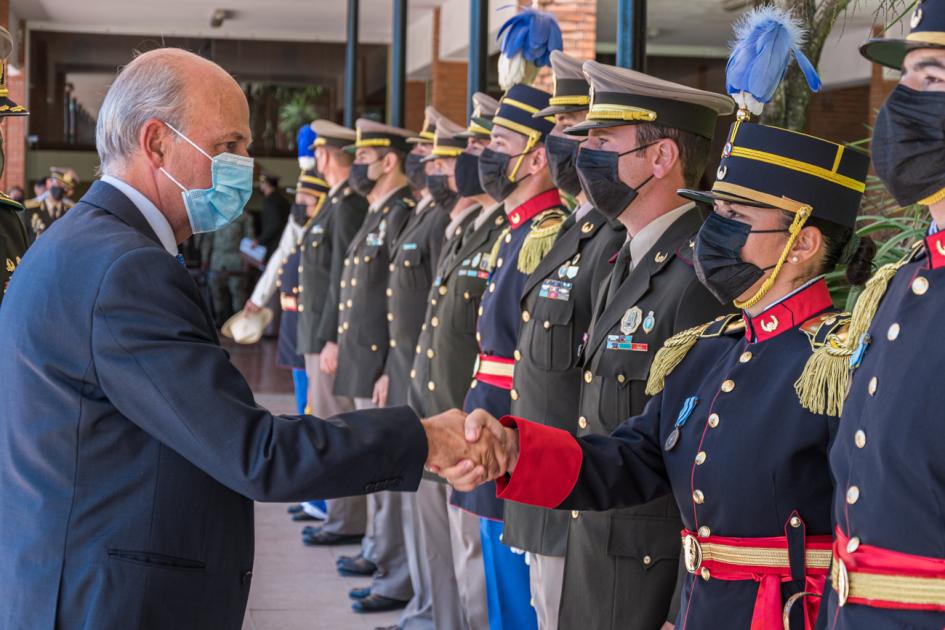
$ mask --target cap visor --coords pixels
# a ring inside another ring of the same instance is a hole
[[[606,121],[586,120],[576,125],[565,129],[564,133],[568,135],[585,136],[588,134],[588,130],[593,129],[608,128],[638,124],[638,121],[625,121],[621,120],[611,121]]]
[[[0,97],[0,117],[15,116],[24,116],[29,115],[29,112],[23,107],[18,106],[15,102],[8,98],[4,97]]]
[[[533,118],[539,118],[574,112],[589,111],[589,105],[573,105],[571,106],[550,106],[543,109],[533,115]]]
[[[715,200],[731,203],[735,203],[755,207],[769,209],[777,209],[775,206],[737,195],[712,191],[703,191],[688,189],[679,189],[675,192],[680,196],[690,200],[709,205],[714,205]]]
[[[905,57],[910,51],[925,48],[944,49],[944,45],[916,40],[892,39],[876,38],[866,41],[859,49],[862,56],[869,60],[884,66],[895,69],[901,69]]]

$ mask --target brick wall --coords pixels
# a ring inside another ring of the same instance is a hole
[[[866,84],[855,86],[835,89],[813,94],[808,111],[805,131],[810,134],[836,142],[853,142],[867,137],[870,132],[867,126],[870,120],[871,94],[871,85]]]
[[[3,172],[0,176],[0,190],[7,192],[12,185],[25,186],[25,159],[26,117],[17,116],[0,118],[0,132],[3,136],[5,160]],[[23,36],[25,29],[22,24],[10,25],[10,0],[0,0],[0,25],[8,29],[14,36],[14,45],[18,47],[18,52],[13,55],[20,60],[25,60]],[[9,72],[7,78],[10,98],[19,105],[26,105],[26,89],[25,66],[21,61],[18,76],[11,76]],[[33,195],[31,190],[25,190],[27,198]]]
[[[424,81],[413,81],[407,80],[405,88],[405,128],[410,130],[419,131],[422,125],[424,116],[424,111],[426,104],[427,83]]]

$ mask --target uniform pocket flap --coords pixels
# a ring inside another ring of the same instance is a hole
[[[611,514],[607,553],[612,556],[637,558],[644,566],[651,566],[663,560],[677,561],[680,554],[680,526],[678,518],[620,514]]]

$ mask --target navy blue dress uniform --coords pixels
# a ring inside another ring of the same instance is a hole
[[[0,565],[0,590],[4,595],[0,627],[42,629],[73,627],[104,629],[138,626],[192,630],[241,628],[253,569],[253,501],[297,501],[315,496],[336,497],[387,489],[411,491],[417,487],[426,455],[424,430],[409,408],[353,412],[326,422],[310,417],[278,417],[257,406],[250,389],[219,344],[214,324],[197,286],[131,200],[106,182],[96,182],[78,204],[34,244],[12,278],[0,315],[0,347],[17,347],[18,360],[0,362],[0,405],[5,410],[0,436],[0,531],[6,547]],[[35,288],[55,285],[55,295]]]
[[[529,322],[523,323],[514,355],[515,363],[511,409],[511,414],[572,432],[576,431],[581,382],[578,354],[591,320],[593,305],[603,281],[609,277],[612,266],[609,261],[626,239],[625,227],[616,222],[610,222],[588,204],[570,215],[552,248],[526,282],[521,299],[521,310],[530,314]],[[568,532],[568,517],[565,513],[512,503],[505,506],[504,543],[535,554],[564,557]],[[589,106],[589,85],[581,70],[582,62],[555,50],[551,55],[554,81],[554,92],[547,107],[532,116],[552,116],[563,113],[586,111]]]
[[[727,628],[813,628],[831,557],[831,477],[826,463],[831,444],[844,425],[831,416],[807,410],[796,384],[809,370],[813,358],[849,325],[850,317],[834,308],[824,277],[818,275],[756,314],[726,315],[671,337],[655,357],[645,392],[654,396],[638,415],[620,424],[609,437],[591,434],[576,440],[565,432],[526,421],[506,419],[506,424],[517,424],[522,449],[514,475],[500,482],[500,496],[563,509],[599,510],[644,504],[664,495],[673,497],[683,520],[682,545],[687,575],[675,624],[679,630]],[[709,192],[681,190],[681,194],[706,203],[715,199],[791,213],[800,228],[811,217],[838,225],[852,235],[870,161],[865,154],[807,135],[746,122],[736,122],[728,136],[718,180]],[[649,567],[677,557],[677,550],[667,544],[648,547],[636,542],[642,565]],[[749,301],[763,298],[772,286],[767,281]],[[783,264],[795,239],[791,235],[780,259]],[[617,542],[616,527],[610,531],[610,544]]]
[[[386,291],[389,283],[391,258],[394,243],[416,206],[410,187],[404,186],[371,205],[362,226],[351,242],[345,258],[338,303],[339,316],[338,333],[339,358],[335,381],[335,394],[371,400],[375,383],[383,373],[390,345]],[[385,130],[379,124],[360,118],[357,123],[357,137],[354,148],[366,147],[395,148],[405,152],[409,149],[406,135]]]
[[[300,309],[304,311],[304,307],[300,303],[300,296],[303,290],[300,279],[301,271],[302,248],[309,230],[323,210],[329,189],[327,182],[316,174],[314,170],[301,172],[297,184],[297,190],[302,190],[318,199],[314,215],[306,220],[301,237],[282,260],[278,273],[277,285],[279,292],[281,311],[279,332],[277,344],[277,366],[296,370],[305,370],[303,353],[298,352],[298,330]],[[289,219],[297,222],[296,216]]]
[[[941,438],[940,399],[933,387],[943,368],[939,304],[945,300],[945,235],[934,222],[927,238],[917,243],[903,260],[880,268],[857,300],[848,334],[824,351],[825,361],[835,360],[842,375],[853,374],[826,388],[830,411],[842,410],[838,434],[829,458],[834,481],[833,516],[836,529],[830,593],[825,599],[820,626],[831,629],[876,628],[945,628],[945,546],[942,535],[945,452]],[[945,197],[941,163],[934,158],[945,149],[941,134],[941,93],[918,92],[900,84],[880,109],[872,147],[876,172],[901,205],[933,205]],[[939,1],[922,0],[911,15],[911,32],[903,39],[875,39],[865,43],[860,52],[873,61],[899,69],[907,52],[921,48],[943,49],[945,38],[945,4]]]
[[[722,306],[697,279],[693,267],[693,240],[704,219],[706,209],[690,203],[669,211],[640,230],[614,257],[612,273],[602,287],[581,354],[581,391],[576,435],[609,434],[624,420],[642,412],[648,398],[644,391],[654,354],[670,336],[731,310],[731,306]],[[662,496],[644,505],[605,512],[572,512],[569,527],[559,625],[566,630],[589,625],[596,628],[657,627],[675,616],[680,572],[678,535],[681,525],[678,508],[669,496]],[[711,138],[719,115],[729,113],[735,108],[728,97],[656,79],[641,73],[587,61],[582,68],[591,85],[591,102],[587,120],[565,131],[584,136],[588,129],[653,122]]]

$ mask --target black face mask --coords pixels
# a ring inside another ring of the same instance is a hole
[[[697,277],[708,290],[723,304],[730,303],[756,283],[770,267],[762,269],[751,263],[744,262],[740,257],[740,252],[751,233],[767,233],[788,232],[788,229],[762,230],[752,230],[750,224],[724,217],[713,211],[701,227],[695,239],[695,255],[694,264]]]
[[[421,162],[423,156],[413,153],[408,153],[405,162],[405,173],[412,186],[418,191],[427,187],[427,177],[425,171],[425,164]]]
[[[616,220],[637,197],[641,188],[653,178],[652,174],[636,187],[631,187],[620,180],[618,166],[620,157],[645,149],[655,143],[651,143],[620,153],[614,151],[596,150],[582,148],[578,152],[575,164],[581,187],[591,204],[606,218]]]
[[[370,179],[368,172],[370,167],[374,162],[369,163],[356,163],[352,165],[349,174],[348,182],[353,190],[360,195],[366,197],[372,192],[376,184],[376,180]]]
[[[489,196],[498,202],[504,201],[518,186],[520,182],[529,176],[520,177],[515,181],[510,180],[508,174],[508,167],[512,159],[520,157],[526,153],[513,155],[497,152],[486,148],[479,157],[479,175],[481,186]]]
[[[477,196],[484,193],[479,177],[479,156],[464,152],[457,157],[454,176],[459,195],[465,197]]]
[[[919,92],[899,84],[889,96],[879,111],[874,128],[872,143],[872,160],[877,174],[898,203],[903,206],[911,205],[929,197],[945,188],[945,173],[942,169],[942,164],[945,159],[945,92]]]
[[[55,200],[60,201],[64,198],[64,189],[58,186],[54,186],[49,189],[50,196]]]
[[[452,209],[459,197],[458,193],[454,192],[449,186],[448,175],[431,175],[427,176],[427,187],[432,197],[438,206],[448,211]]]
[[[307,213],[307,206],[299,203],[293,203],[291,207],[291,215],[292,219],[297,225],[301,226],[305,224],[308,218]]]
[[[549,170],[556,187],[574,197],[581,192],[581,184],[575,166],[575,162],[579,147],[580,141],[560,136],[550,135],[546,138],[545,145],[548,158]]]

